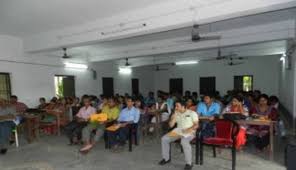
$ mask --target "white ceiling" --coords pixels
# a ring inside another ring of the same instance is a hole
[[[105,18],[124,13],[128,11],[140,9],[165,2],[170,0],[126,0],[124,3],[118,0],[85,0],[81,1],[75,0],[52,0],[47,1],[33,0],[20,1],[18,0],[0,0],[0,34],[5,34],[23,37],[54,30],[63,29],[69,26],[83,25],[89,22]],[[191,27],[179,29],[133,37],[106,42],[95,43],[85,46],[68,48],[68,54],[74,56],[73,61],[89,61],[94,62],[99,61],[114,60],[116,64],[122,65],[124,58],[134,58],[129,61],[136,66],[140,66],[153,64],[155,56],[159,58],[158,63],[166,63],[170,60],[175,61],[180,58],[190,58],[199,59],[216,57],[217,52],[217,48],[212,48],[215,43],[215,47],[220,46],[220,42],[214,41],[194,44],[192,43],[179,43],[178,40],[186,39],[190,40]],[[289,20],[295,20],[296,9],[288,9],[279,11],[244,17],[237,18],[201,26],[199,31],[203,35],[220,33],[224,41],[234,41],[253,36],[261,32],[257,32],[257,26],[267,25]],[[236,43],[240,46],[231,47],[227,46],[223,48],[223,54],[234,52],[242,56],[256,56],[280,54],[285,51],[286,45],[286,41],[280,38],[276,41],[268,42],[259,41],[252,44]],[[61,58],[62,54],[62,50],[37,53],[37,56],[44,57],[52,57]],[[250,27],[250,34],[240,35],[238,30],[242,30]],[[176,53],[166,52],[167,47],[176,49]],[[271,31],[288,32],[291,30],[273,30]],[[177,0],[187,3],[195,0]],[[210,0],[211,3],[219,2],[224,0]],[[238,35],[232,34],[231,30],[235,30]],[[282,28],[285,29],[294,29],[295,24],[293,28]],[[206,2],[206,0],[202,0],[201,2]],[[277,32],[274,35],[276,38]]]
[[[120,14],[127,11],[136,9],[163,2],[167,0],[127,0],[123,1],[117,0],[46,0],[0,0],[0,34],[5,34],[19,36],[25,36],[57,29],[61,29],[68,26],[77,25],[102,18]]]
[[[121,61],[119,65],[123,64],[125,58],[139,58],[129,60],[136,65],[134,66],[148,65],[152,63],[153,57],[164,57],[164,61],[157,61],[166,63],[168,59],[172,59],[172,53],[167,54],[155,53],[155,55],[151,55],[154,48],[160,49],[170,45],[180,49],[173,56],[189,58],[192,57],[199,59],[216,57],[217,52],[217,48],[212,49],[204,48],[197,50],[189,50],[192,52],[181,52],[188,46],[192,46],[192,43],[177,42],[180,39],[190,39],[191,29],[192,28],[188,27],[187,28],[146,35],[112,41],[93,44],[92,45],[70,48],[68,50],[68,54],[74,57],[73,61],[85,60],[92,61],[103,61],[110,60]],[[234,19],[226,21],[218,22],[208,25],[204,25],[200,27],[200,34],[207,34],[213,32],[219,32],[232,29],[238,29],[263,24],[267,24],[292,18],[295,13],[295,9],[289,9],[291,10],[286,10],[268,13],[252,16]],[[234,52],[242,56],[253,56],[274,55],[279,54],[284,52],[286,47],[286,40],[279,40],[281,41],[264,42],[223,48],[222,54],[227,54]],[[43,53],[39,56],[48,57],[62,57],[62,50],[59,51]],[[242,35],[237,38],[242,39],[247,35]],[[195,46],[198,47],[200,43],[196,43]],[[217,43],[215,40],[213,43]]]

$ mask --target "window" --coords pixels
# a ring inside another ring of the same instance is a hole
[[[9,100],[11,95],[11,90],[10,77],[9,73],[0,73],[0,98],[3,99]]]
[[[55,82],[55,95],[58,97],[64,97],[75,96],[75,80],[74,76],[60,75],[56,75],[54,80]]]
[[[132,81],[132,94],[137,95],[139,94],[139,79],[133,78]]]
[[[253,90],[253,76],[251,75],[245,75],[241,76],[234,76],[234,89],[236,90],[248,92]]]
[[[200,94],[214,94],[216,91],[216,78],[214,77],[200,77]]]
[[[176,78],[174,79],[170,79],[169,83],[170,93],[174,93],[172,94],[176,93],[182,95],[183,93],[183,79],[181,78]]]
[[[103,77],[102,80],[102,86],[103,94],[108,97],[113,96],[114,94],[114,89],[113,78],[111,77]]]

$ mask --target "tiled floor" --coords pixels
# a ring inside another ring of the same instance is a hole
[[[148,140],[145,144],[135,147],[132,153],[128,152],[127,150],[121,153],[112,153],[109,151],[104,149],[104,145],[101,141],[96,148],[86,155],[81,155],[78,151],[79,146],[68,146],[66,138],[63,136],[59,137],[53,136],[42,136],[39,142],[28,144],[25,141],[21,140],[21,145],[18,149],[12,146],[6,156],[0,156],[0,169],[3,170],[179,170],[183,169],[184,163],[183,164],[184,155],[180,153],[180,149],[176,146],[173,147],[172,155],[172,164],[161,167],[156,163],[161,159],[160,140]],[[269,161],[264,154],[258,155],[249,147],[246,151],[238,153],[237,162],[237,170],[283,170],[286,168],[282,165],[283,161],[283,155],[282,151],[284,146],[276,148],[275,161],[273,162]],[[212,158],[210,150],[206,149],[205,153],[204,164],[203,166],[194,166],[194,170],[225,170],[230,169],[231,165],[230,157],[231,159],[230,150],[223,150],[221,154],[218,154],[217,158]]]

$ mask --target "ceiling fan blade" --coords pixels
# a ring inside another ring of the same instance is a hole
[[[221,39],[221,36],[200,36],[199,42],[200,41],[204,41],[217,40]]]
[[[243,57],[237,56],[239,57],[234,56],[236,57],[231,57],[235,60],[247,60],[249,58],[247,57]]]
[[[230,66],[232,66],[244,64],[243,62],[239,62],[233,63],[235,62],[231,62],[227,64]]]
[[[179,43],[193,43],[191,39],[190,38],[186,38],[186,39],[177,40],[174,42]]]

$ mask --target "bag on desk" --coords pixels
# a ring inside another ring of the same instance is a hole
[[[287,168],[287,170],[295,170],[296,168],[296,163],[295,159],[296,155],[296,143],[289,143],[291,144],[287,144],[285,151],[285,164]]]

